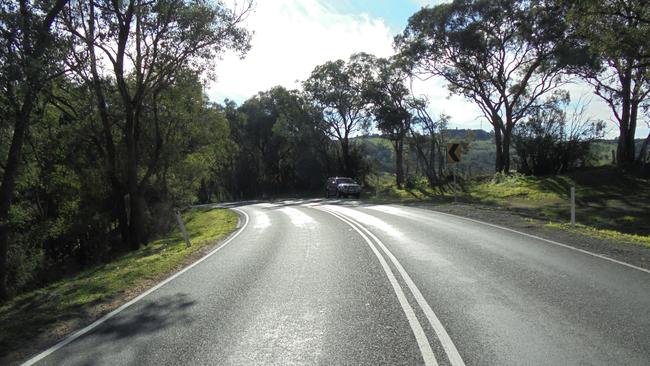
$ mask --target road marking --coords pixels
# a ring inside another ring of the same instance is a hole
[[[253,227],[259,230],[263,230],[272,225],[271,224],[269,217],[265,213],[261,212],[257,212],[253,215],[254,217],[253,223],[254,222],[255,223]]]
[[[303,227],[315,226],[318,223],[314,219],[302,211],[298,209],[290,207],[285,207],[279,210],[287,215],[291,221],[294,226]]]
[[[378,217],[359,211],[346,207],[333,205],[328,207],[328,209],[338,212],[347,217],[365,225],[369,225],[374,227],[380,229],[396,239],[400,239],[404,237],[405,233],[398,229],[394,226],[387,222],[378,218]]]
[[[460,219],[508,231],[546,242],[558,246],[583,253],[595,257],[621,265],[650,274],[650,270],[643,268],[621,261],[599,254],[558,242],[540,237],[535,235],[529,234],[502,226],[481,221],[456,215],[432,210],[427,210],[427,211]],[[413,216],[419,216],[416,214],[406,214]],[[386,211],[387,214],[392,212]],[[423,217],[423,218],[430,219],[430,218]]]
[[[233,207],[229,209],[239,212],[245,217],[245,221],[239,230],[233,234],[221,245],[197,261],[173,275],[169,277],[143,293],[114,310],[110,312],[84,328],[68,336],[58,343],[23,363],[22,366],[28,366],[33,365],[58,350],[87,333],[116,315],[138,301],[157,290],[208,258],[226,246],[242,233],[249,223],[249,216],[242,210]]]
[[[424,361],[425,365],[437,366],[438,364],[427,337],[422,327],[396,278],[389,265],[368,237],[354,224],[346,218],[339,214],[325,209],[319,209],[336,217],[350,226],[364,239],[378,259],[391,284],[401,306],[406,316],[410,326],[413,332]]]
[[[421,309],[422,309],[430,324],[436,333],[447,355],[450,362],[453,366],[465,366],[464,362],[458,351],[446,330],[422,294],[409,275],[397,259],[383,243],[380,239],[362,225],[352,219],[346,218],[355,223],[372,238],[373,238],[382,250],[395,266],[412,293]]]

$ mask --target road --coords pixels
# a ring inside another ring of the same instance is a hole
[[[242,229],[219,250],[100,324],[35,361],[40,365],[178,365],[182,364],[265,365],[319,364],[332,365],[650,365],[650,273],[519,233],[428,210],[394,205],[372,205],[351,201],[325,200],[291,200],[277,202],[234,205],[242,217]]]

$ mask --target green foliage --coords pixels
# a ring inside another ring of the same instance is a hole
[[[594,141],[603,135],[604,125],[603,121],[588,120],[584,117],[586,105],[579,106],[571,116],[567,116],[566,107],[569,103],[568,94],[556,93],[557,98],[552,98],[533,112],[529,117],[515,128],[513,140],[517,156],[516,160],[519,172],[536,175],[559,174],[590,165],[593,159],[591,152],[591,147]]]
[[[591,62],[572,68],[573,72],[579,75],[593,87],[595,94],[607,104],[612,111],[620,133],[617,149],[617,162],[620,167],[629,167],[636,159],[634,142],[637,123],[644,108],[647,113],[647,97],[650,92],[648,67],[650,66],[650,41],[647,36],[650,31],[650,6],[646,0],[598,1],[579,0],[566,3],[569,9],[567,20],[572,26],[572,35],[577,43],[584,47]]]
[[[502,1],[475,0],[469,1],[457,0],[450,3],[423,8],[411,17],[405,31],[394,40],[400,51],[400,57],[415,73],[426,77],[437,76],[444,78],[451,92],[465,97],[477,104],[485,117],[494,127],[496,150],[496,171],[510,171],[510,134],[515,125],[530,112],[544,95],[563,83],[565,65],[558,61],[560,53],[566,52],[568,45],[565,39],[566,23],[556,20],[564,18],[564,8],[555,6],[553,2],[512,0]]]
[[[330,137],[338,141],[340,145],[340,158],[336,175],[360,176],[360,171],[365,170],[358,160],[350,144],[350,138],[363,129],[368,129],[371,119],[367,100],[364,94],[366,81],[371,73],[371,65],[366,60],[372,56],[362,53],[351,55],[348,62],[342,60],[330,61],[316,67],[312,72],[309,78],[302,83],[306,97],[322,117],[324,130]]]
[[[612,240],[612,241],[628,243],[641,245],[650,248],[650,236],[645,235],[627,234],[619,231],[606,229],[600,229],[581,224],[577,224],[573,226],[569,223],[564,223],[550,222],[544,226],[552,228],[564,230],[570,232],[578,233],[583,235],[600,239]]]
[[[223,108],[229,124],[232,138],[236,146],[230,157],[230,162],[222,166],[211,178],[214,182],[221,181],[225,187],[227,196],[231,199],[261,197],[300,191],[321,190],[335,160],[335,147],[325,131],[327,127],[319,113],[300,93],[280,87],[275,87],[247,100],[239,107],[230,102]]]

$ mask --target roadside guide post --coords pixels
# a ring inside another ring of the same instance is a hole
[[[573,185],[570,190],[571,210],[571,225],[574,226],[575,226],[576,222],[575,213],[575,188]]]
[[[183,221],[179,211],[177,210],[175,214],[176,218],[177,221],[187,247],[189,248],[191,245],[190,240]]]
[[[456,180],[457,170],[457,165],[461,160],[462,151],[460,143],[447,143],[447,163],[451,163],[455,165],[453,172],[453,177],[454,183],[453,181],[454,191],[454,202],[457,203],[457,191],[458,189]]]

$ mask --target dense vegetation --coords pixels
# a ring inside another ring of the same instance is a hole
[[[429,187],[444,186],[449,180],[445,149],[449,141],[463,144],[464,161],[455,168],[465,174],[508,172],[515,168],[527,174],[553,174],[610,160],[627,172],[646,162],[648,138],[635,144],[635,129],[647,113],[650,7],[643,1],[484,0],[458,1],[422,9],[411,17],[404,32],[395,38],[395,56],[386,59],[363,53],[317,66],[297,91],[278,86],[262,92],[238,105],[229,99],[218,105],[204,95],[205,82],[212,77],[212,61],[227,51],[246,55],[252,35],[240,25],[253,6],[248,1],[231,10],[221,2],[172,0],[154,1],[54,0],[35,2],[3,1],[0,8],[0,164],[0,298],[4,299],[138,249],[170,230],[174,211],[195,203],[242,199],[321,190],[325,177],[346,174],[368,184],[370,173],[394,172],[397,188],[423,182]],[[451,116],[430,116],[430,100],[412,94],[408,82],[419,76],[443,78],[452,92],[476,103],[494,130],[488,134],[483,131],[461,132],[447,129]],[[620,132],[615,154],[592,143],[602,137],[602,122],[568,110],[575,105],[562,89],[573,78],[582,78],[594,87],[594,93],[610,105]],[[359,138],[369,132],[381,132],[381,137]]]

